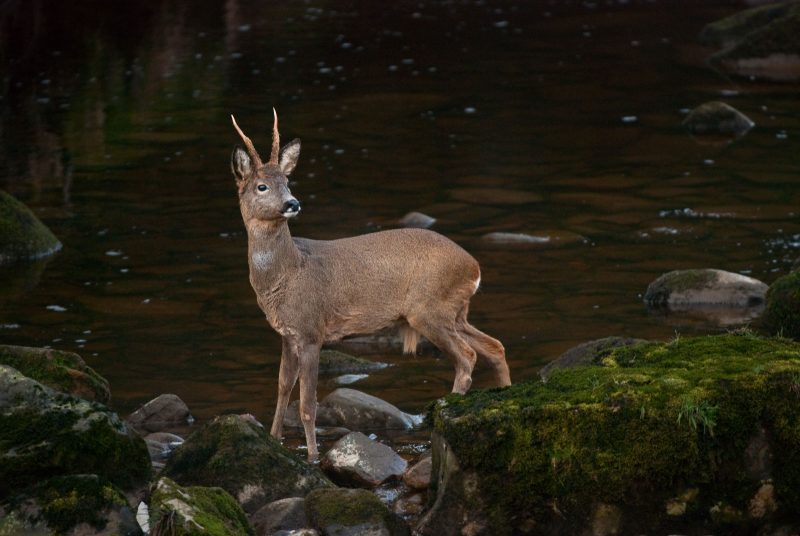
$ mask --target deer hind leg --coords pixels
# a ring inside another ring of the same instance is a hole
[[[315,422],[317,407],[316,391],[318,375],[320,344],[304,344],[298,349],[300,386],[300,418],[305,432],[308,461],[313,462],[318,459],[318,450],[316,440]]]
[[[506,386],[511,385],[510,373],[505,356],[505,350],[503,346],[499,341],[477,329],[464,320],[458,327],[459,332],[472,348],[476,351],[478,355],[490,365],[494,373],[495,379],[499,386]]]
[[[409,318],[408,321],[412,328],[418,331],[443,352],[451,357],[454,362],[455,370],[455,377],[452,392],[463,394],[470,388],[472,381],[471,375],[477,358],[476,352],[461,336],[455,326],[453,320],[438,322],[432,318],[421,321]]]
[[[280,367],[278,383],[278,398],[271,430],[271,435],[276,438],[281,439],[284,417],[288,405],[291,392],[297,380],[299,371],[299,366],[297,356],[292,354],[286,340],[284,338]]]

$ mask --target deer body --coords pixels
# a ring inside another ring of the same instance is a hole
[[[288,190],[286,177],[294,168],[299,153],[300,141],[295,139],[280,150],[276,116],[274,128],[272,155],[268,164],[262,164],[251,142],[233,122],[249,151],[236,148],[232,157],[232,168],[239,187],[240,206],[247,231],[250,280],[259,304],[269,323],[283,338],[277,405],[271,431],[273,436],[280,437],[285,412],[293,386],[300,378],[300,416],[304,427],[310,461],[317,458],[315,430],[316,392],[319,352],[322,345],[350,335],[370,333],[391,326],[399,326],[405,335],[405,351],[414,351],[417,335],[421,334],[454,360],[456,372],[453,391],[463,393],[470,388],[472,371],[478,354],[490,364],[500,385],[510,385],[510,378],[502,344],[467,323],[469,301],[481,282],[478,262],[457,244],[435,232],[417,229],[399,229],[328,241],[290,237],[288,219],[299,213],[299,204]]]

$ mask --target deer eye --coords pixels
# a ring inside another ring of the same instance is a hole
[[[257,190],[261,192],[265,192],[265,191],[269,190],[269,187],[267,185],[263,184],[259,184],[257,187]]]

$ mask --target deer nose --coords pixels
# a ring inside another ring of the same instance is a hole
[[[293,216],[297,214],[301,209],[300,204],[296,199],[292,198],[284,203],[281,211],[284,216]]]

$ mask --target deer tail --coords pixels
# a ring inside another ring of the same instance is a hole
[[[407,325],[400,327],[400,332],[403,342],[403,354],[415,355],[419,339],[419,333],[411,327]]]

